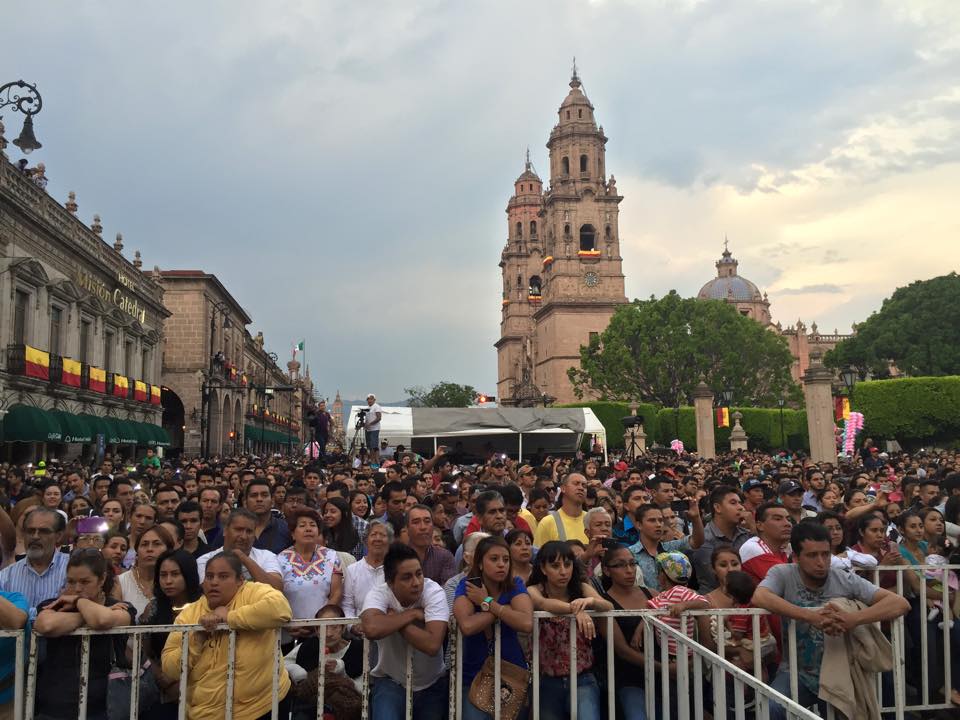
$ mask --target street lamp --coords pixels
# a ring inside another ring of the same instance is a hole
[[[850,365],[841,372],[841,376],[843,383],[847,390],[848,395],[852,395],[852,392],[858,378],[858,374],[855,368]]]
[[[30,84],[21,80],[0,85],[0,108],[12,105],[15,111],[18,111],[26,115],[20,135],[12,142],[25,154],[29,154],[34,150],[39,149],[43,146],[36,139],[33,128],[33,117],[42,109],[42,99],[35,85]]]
[[[201,456],[205,458],[210,451],[211,422],[212,408],[211,401],[212,381],[216,364],[222,364],[225,359],[224,355],[215,351],[216,318],[219,311],[223,319],[222,323],[224,329],[230,328],[230,322],[227,314],[228,306],[224,301],[211,301],[212,307],[210,321],[210,348],[207,375],[202,386],[202,401],[203,407],[201,437]]]
[[[732,403],[734,395],[734,391],[731,387],[726,387],[721,393],[723,403],[726,407],[730,407]]]

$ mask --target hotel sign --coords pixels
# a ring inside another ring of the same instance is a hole
[[[125,292],[123,288],[132,288],[134,284],[130,278],[121,272],[117,273],[117,280],[121,287],[111,288],[98,278],[83,270],[78,268],[75,274],[75,280],[80,287],[94,295],[103,301],[114,305],[124,312],[138,320],[141,324],[145,324],[146,313],[145,308],[138,300]]]

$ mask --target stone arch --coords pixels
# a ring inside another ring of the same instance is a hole
[[[594,227],[590,224],[583,224],[580,229],[580,251],[593,251],[596,247],[596,233]]]
[[[237,396],[234,403],[233,424],[233,429],[236,433],[235,446],[239,450],[243,450],[243,432],[244,418],[242,402],[239,396]]]
[[[209,457],[219,452],[220,446],[220,429],[222,425],[222,404],[220,394],[214,387],[209,390],[208,411],[209,425],[206,429],[206,437],[209,438],[209,446],[206,450]]]
[[[233,428],[233,405],[229,393],[225,393],[222,400],[221,423],[219,433],[220,441],[220,450],[221,454],[228,454],[232,452],[232,439],[228,436]]]

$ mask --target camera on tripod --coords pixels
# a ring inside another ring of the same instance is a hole
[[[369,408],[363,408],[358,410],[357,419],[355,423],[355,429],[362,429],[365,425],[365,419],[369,411]]]
[[[621,418],[621,422],[624,428],[627,429],[638,427],[644,423],[644,417],[641,415],[634,415]]]

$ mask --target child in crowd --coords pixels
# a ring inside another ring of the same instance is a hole
[[[678,630],[682,629],[679,615],[687,610],[704,609],[711,607],[706,598],[687,587],[692,575],[692,565],[687,556],[679,552],[661,552],[656,557],[659,575],[659,584],[664,590],[652,598],[648,604],[651,609],[669,609],[669,613],[661,618],[664,623]],[[703,637],[709,637],[709,619],[705,616],[697,619]],[[668,641],[668,653],[675,658],[677,652],[677,641],[671,637]],[[690,638],[694,639],[694,629],[692,623],[687,623],[687,633]]]
[[[931,543],[928,548],[928,554],[925,560],[925,564],[933,566],[943,566],[948,564],[948,560],[945,554],[945,548],[943,542],[938,546]],[[944,591],[944,571],[937,568],[930,568],[925,571],[925,577],[929,580],[928,589],[939,593],[941,597]],[[928,619],[931,623],[939,620],[938,627],[943,628],[943,617],[944,611],[942,599],[931,599],[928,594],[927,604],[929,608]],[[954,571],[947,571],[947,587],[949,591],[948,598],[956,598],[955,594],[960,586],[957,575]],[[953,622],[948,609],[947,616],[952,628]]]
[[[776,654],[777,648],[776,641],[772,633],[767,616],[759,615],[759,634],[754,638],[753,616],[749,614],[729,616],[727,626],[729,632],[727,646],[735,649],[735,654],[729,659],[741,668],[752,672],[754,665],[754,644],[759,642],[761,649],[761,657],[764,662],[764,682],[768,679],[766,666],[772,654]],[[725,587],[727,592],[733,599],[735,608],[752,608],[751,600],[757,584],[750,574],[739,571],[732,571],[727,575]]]

